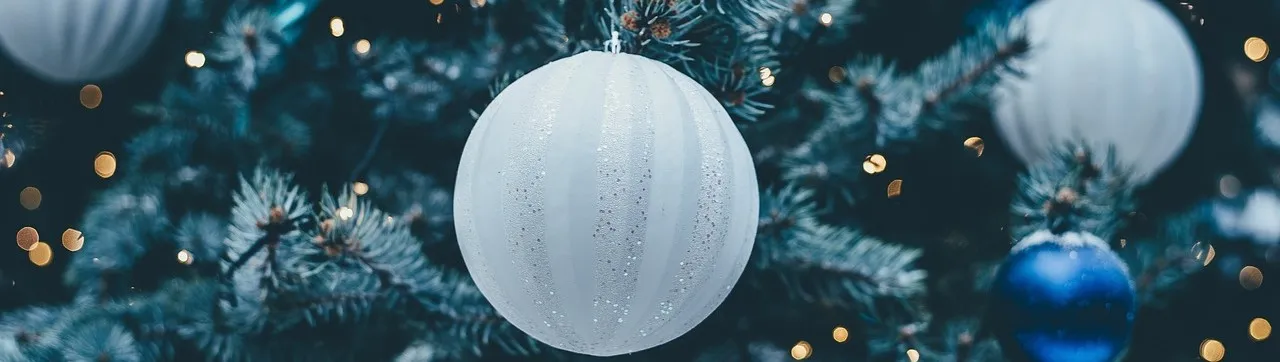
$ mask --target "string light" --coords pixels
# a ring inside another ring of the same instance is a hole
[[[335,17],[331,19],[329,24],[332,36],[335,37],[341,37],[345,32],[345,27],[344,22],[340,17]]]
[[[1263,281],[1263,275],[1259,268],[1252,266],[1246,266],[1240,270],[1239,281],[1242,287],[1247,290],[1254,290],[1260,287]]]
[[[847,74],[846,70],[842,67],[838,66],[834,66],[829,68],[828,75],[829,80],[833,83],[840,83],[846,79]]]
[[[884,171],[887,165],[887,161],[884,156],[877,154],[873,154],[866,157],[863,164],[863,170],[868,174],[876,174]]]
[[[800,341],[791,348],[790,353],[792,358],[796,360],[801,360],[806,359],[810,357],[812,353],[812,348],[808,342]]]
[[[195,68],[200,68],[204,66],[206,61],[206,58],[204,54],[198,51],[193,50],[186,53],[184,59],[185,63],[188,67]]]
[[[338,216],[343,220],[348,220],[354,216],[354,210],[348,207],[339,207]]]
[[[832,335],[834,340],[839,343],[843,343],[846,342],[849,336],[849,332],[846,328],[841,326],[838,326],[833,329]]]
[[[21,228],[17,233],[16,238],[17,245],[24,251],[31,251],[39,241],[39,235],[36,229],[30,226]]]
[[[365,39],[359,39],[355,44],[354,49],[357,54],[363,55],[368,53],[371,48],[371,44],[369,40]]]
[[[100,106],[102,102],[103,96],[101,88],[99,86],[92,84],[88,84],[81,88],[79,95],[80,104],[88,109],[94,109]]]
[[[354,182],[352,187],[352,191],[359,196],[365,195],[369,190],[369,185],[363,182]]]
[[[84,239],[82,232],[68,227],[63,233],[61,238],[62,246],[69,251],[74,252],[78,251],[83,247]]]
[[[182,249],[177,254],[177,260],[180,264],[189,265],[193,263],[194,261],[193,255],[188,250]]]
[[[38,188],[32,187],[26,187],[20,191],[20,203],[26,210],[36,210],[42,204],[42,195]]]
[[[1225,346],[1219,341],[1212,339],[1205,339],[1200,346],[1200,355],[1203,360],[1210,362],[1220,362],[1225,356]]]
[[[1268,321],[1263,318],[1254,318],[1249,325],[1249,333],[1251,338],[1256,341],[1262,341],[1270,337],[1272,328]]]
[[[901,179],[895,179],[888,184],[887,189],[887,198],[894,198],[900,196],[901,193],[902,181]]]
[[[908,349],[906,352],[907,357],[910,362],[918,362],[920,358],[920,353],[918,350],[914,349]]]
[[[1255,62],[1261,62],[1266,59],[1269,54],[1269,47],[1266,41],[1258,37],[1249,37],[1244,44],[1244,53],[1249,59]]]
[[[983,139],[979,137],[970,137],[964,141],[964,146],[975,154],[975,157],[981,157],[984,151],[985,147],[985,143]]]
[[[94,158],[94,172],[100,177],[104,179],[112,177],[116,171],[117,163],[115,156],[110,152],[106,151],[102,151]]]
[[[10,149],[5,149],[3,156],[3,165],[0,165],[1,166],[10,168],[14,166],[16,162],[16,154]]]
[[[37,242],[28,254],[30,261],[37,266],[42,267],[48,265],[51,261],[53,256],[52,249],[47,243],[41,242]]]
[[[820,23],[824,26],[828,26],[832,24],[833,20],[833,16],[829,13],[822,13],[819,18]]]

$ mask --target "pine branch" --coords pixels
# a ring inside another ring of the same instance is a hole
[[[1011,229],[1015,241],[1033,232],[1046,229],[1056,233],[1071,231],[1087,231],[1104,240],[1110,240],[1123,225],[1124,220],[1134,208],[1132,197],[1132,187],[1128,182],[1128,172],[1116,161],[1113,150],[1098,158],[1086,147],[1067,144],[1058,148],[1052,158],[1033,166],[1019,177],[1018,190],[1011,212],[1014,218]]]

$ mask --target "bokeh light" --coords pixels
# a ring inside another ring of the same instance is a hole
[[[362,182],[354,182],[352,186],[352,190],[356,195],[361,196],[366,194],[369,190],[369,184]]]
[[[914,349],[908,349],[906,352],[907,357],[910,362],[918,362],[920,358],[920,353],[918,350]]]
[[[202,68],[206,61],[206,58],[204,54],[198,51],[193,50],[186,53],[184,59],[185,63],[188,67],[195,68]]]
[[[371,49],[371,44],[369,40],[365,39],[360,39],[355,43],[354,48],[355,52],[360,55],[364,55],[368,53]]]
[[[1212,339],[1206,339],[1201,344],[1199,350],[1201,358],[1209,362],[1220,362],[1225,356],[1225,346],[1219,341]]]
[[[37,229],[27,226],[29,227],[24,227],[19,230],[16,235],[16,241],[18,246],[25,251],[31,251],[39,241],[39,235]]]
[[[790,353],[792,358],[796,360],[801,360],[809,358],[812,354],[812,347],[808,342],[804,341],[799,341],[791,348]]]
[[[339,207],[337,215],[343,220],[348,220],[354,216],[354,210],[348,207]]]
[[[895,179],[888,184],[887,189],[887,198],[895,198],[901,195],[902,191],[902,179]]]
[[[79,93],[79,100],[83,107],[90,109],[95,109],[101,105],[103,98],[103,94],[101,89],[98,85],[90,84],[82,87]]]
[[[37,266],[42,267],[48,265],[52,260],[53,255],[51,247],[47,243],[41,242],[37,242],[28,254],[30,262]]]
[[[1254,318],[1249,325],[1249,333],[1251,338],[1256,341],[1262,341],[1270,337],[1272,329],[1270,322],[1263,318]]]
[[[331,19],[329,24],[332,36],[335,37],[341,37],[345,32],[345,25],[343,20],[339,17],[335,17]]]
[[[819,18],[819,21],[822,25],[827,26],[831,25],[833,21],[833,16],[829,13],[822,13]]]
[[[1239,281],[1242,287],[1248,290],[1254,290],[1260,287],[1263,281],[1263,275],[1260,269],[1254,266],[1246,266],[1239,272]]]
[[[871,174],[876,174],[884,171],[887,166],[887,161],[885,157],[879,154],[873,154],[868,156],[864,159],[863,168],[864,172]]]
[[[1269,54],[1269,46],[1266,41],[1258,37],[1250,37],[1245,40],[1244,47],[1244,53],[1249,59],[1255,62],[1261,62],[1266,59]]]
[[[985,143],[983,139],[979,137],[968,137],[964,142],[964,146],[968,149],[975,154],[975,157],[981,157],[985,149]]]
[[[116,170],[117,164],[116,157],[110,152],[104,151],[99,153],[98,153],[94,160],[94,172],[100,177],[105,179],[113,176]]]
[[[73,252],[79,251],[83,247],[84,239],[82,232],[68,227],[64,232],[61,237],[62,244],[66,250]]]
[[[846,342],[849,336],[849,332],[846,328],[841,326],[838,326],[833,329],[832,335],[834,340],[839,343],[843,343]]]
[[[177,260],[180,264],[189,265],[194,262],[194,258],[192,254],[188,250],[182,249],[177,254]]]
[[[26,187],[20,191],[20,202],[21,206],[28,210],[34,210],[38,209],[42,202],[42,194],[38,188],[34,187]]]

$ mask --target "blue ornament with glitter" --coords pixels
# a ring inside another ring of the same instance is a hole
[[[1065,232],[1056,234],[1046,229],[1027,236],[1015,246],[997,274],[992,287],[992,325],[1007,358],[1015,361],[1036,362],[1113,362],[1127,347],[1133,327],[1136,304],[1135,290],[1126,265],[1105,242],[1092,234],[1081,232]]]

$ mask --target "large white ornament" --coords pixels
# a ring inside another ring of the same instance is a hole
[[[170,0],[0,0],[0,45],[10,57],[36,75],[46,80],[61,83],[76,83],[103,79],[120,73],[140,58],[157,35],[163,21]]]
[[[464,148],[457,180],[454,210],[459,242],[468,270],[484,296],[510,323],[540,341],[560,349],[595,356],[610,356],[645,350],[677,338],[705,319],[726,297],[742,273],[750,255],[758,222],[759,197],[753,162],[745,142],[721,104],[695,81],[662,63],[635,55],[587,52],[550,63],[521,78],[500,93],[480,117]]]
[[[998,129],[1015,154],[1028,164],[1047,159],[1051,151],[1067,140],[1087,142],[1092,149],[1103,151],[1114,145],[1118,162],[1133,171],[1131,182],[1144,183],[1169,164],[1181,152],[1193,131],[1201,106],[1202,82],[1200,65],[1189,38],[1174,17],[1153,0],[1041,0],[1030,6],[1024,13],[1031,48],[1029,54],[1015,65],[1025,76],[1009,76],[995,95],[995,116]]]

